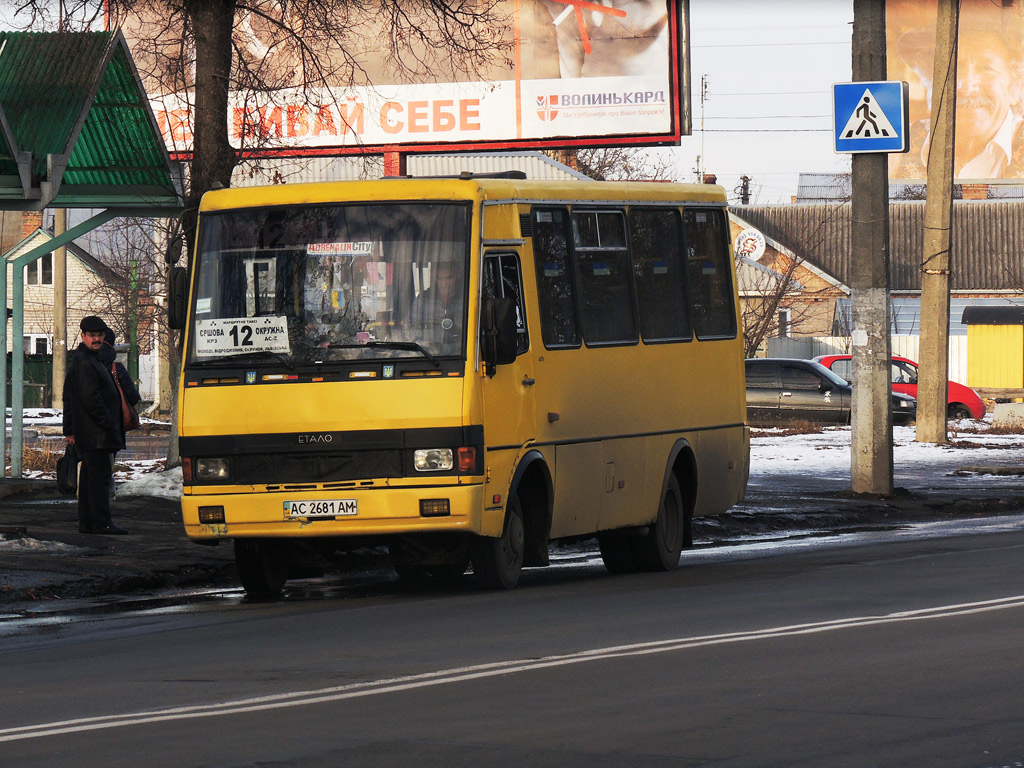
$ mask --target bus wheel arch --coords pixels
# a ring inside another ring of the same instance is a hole
[[[510,487],[510,494],[515,494],[518,498],[523,517],[525,541],[525,566],[548,566],[548,545],[553,513],[553,484],[547,463],[540,451],[530,451],[523,458],[518,465]]]
[[[679,440],[674,446],[662,483],[662,493],[658,498],[658,507],[654,522],[648,526],[646,534],[634,542],[633,553],[636,565],[640,570],[672,570],[679,565],[680,552],[693,544],[693,510],[696,499],[696,486],[697,482],[696,465],[692,447],[687,440]]]
[[[549,471],[542,455],[536,451],[530,451],[520,462],[514,475],[506,500],[502,531],[499,537],[480,537],[473,543],[472,558],[474,573],[478,581],[485,587],[495,589],[511,589],[517,585],[523,565],[548,565],[548,539],[550,531],[552,506],[552,485]]]
[[[692,522],[696,505],[698,485],[699,480],[698,475],[696,458],[692,447],[686,439],[680,439],[675,445],[671,453],[662,487],[662,498],[664,498],[668,485],[670,476],[674,475],[679,484],[682,496],[684,519],[684,528],[683,545],[684,549],[692,547],[693,542],[692,529]]]

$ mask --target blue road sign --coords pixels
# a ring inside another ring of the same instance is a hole
[[[908,84],[902,81],[867,81],[833,84],[834,149],[839,153],[899,153],[909,151]]]

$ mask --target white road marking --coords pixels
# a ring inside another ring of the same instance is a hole
[[[709,646],[812,634],[886,624],[939,619],[1007,609],[1024,608],[1024,594],[986,601],[948,605],[874,616],[870,615],[812,623],[775,627],[749,631],[698,636],[602,648],[540,658],[510,660],[340,686],[247,698],[217,703],[60,721],[0,729],[0,742],[5,742],[48,737],[86,731],[141,725],[150,723],[213,717],[326,703],[549,668],[617,658],[663,653]]]

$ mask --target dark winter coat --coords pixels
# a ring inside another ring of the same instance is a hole
[[[125,448],[120,394],[108,367],[104,367],[97,353],[92,351],[84,344],[80,344],[74,354],[64,387],[65,406],[63,431],[65,435],[73,435],[77,450],[104,450],[115,452]]]
[[[123,364],[116,362],[116,351],[109,344],[104,344],[97,354],[100,361],[109,372],[114,365],[118,381],[124,393],[126,401],[134,407],[140,402],[141,396]]]

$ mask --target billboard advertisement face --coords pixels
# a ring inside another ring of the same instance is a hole
[[[423,151],[469,145],[475,148],[501,147],[584,146],[603,143],[644,144],[678,143],[684,122],[679,99],[681,62],[679,26],[687,0],[501,0],[490,5],[490,26],[478,32],[489,50],[488,60],[459,69],[458,59],[434,47],[427,36],[396,35],[390,17],[341,5],[320,21],[308,10],[318,3],[259,0],[259,12],[237,10],[234,30],[235,62],[228,120],[230,142],[243,151],[276,154],[330,154],[405,146]],[[152,0],[119,19],[171,154],[180,157],[191,152],[194,57],[167,2]],[[247,76],[254,88],[241,86]]]
[[[959,25],[954,175],[957,181],[986,183],[1024,179],[1024,8],[1019,0],[1006,7],[990,0],[962,0]],[[888,79],[907,81],[910,87],[910,151],[905,155],[890,155],[890,178],[923,181],[927,176],[937,4],[936,0],[886,0]]]

